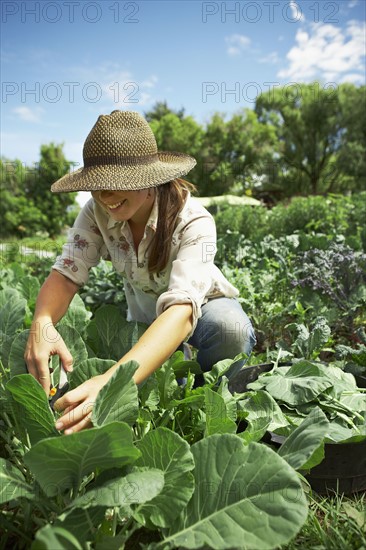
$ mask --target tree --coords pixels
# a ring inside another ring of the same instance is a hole
[[[19,238],[35,236],[38,232],[42,231],[47,221],[47,217],[30,201],[24,195],[20,196],[16,196],[6,190],[1,193],[0,210],[0,216],[2,221],[0,231],[0,238],[12,237]]]
[[[65,225],[71,225],[75,217],[75,201],[76,193],[69,193],[53,194],[50,189],[52,183],[65,174],[71,168],[71,163],[65,159],[62,149],[62,145],[41,145],[40,160],[33,168],[27,167],[18,159],[13,161],[5,158],[0,160],[1,184],[1,192],[0,211],[2,222],[0,233],[1,237],[17,237],[33,236],[36,232],[46,233],[53,238],[57,236]]]
[[[191,182],[200,186],[200,175],[202,171],[202,142],[204,133],[202,127],[190,116],[179,118],[177,114],[167,113],[159,119],[154,119],[150,122],[150,126],[156,138],[158,149],[161,151],[173,151],[185,153],[194,157],[197,161],[196,167],[187,175],[187,179]]]
[[[207,126],[204,138],[203,149],[203,163],[204,169],[203,194],[210,196],[229,193],[242,194],[252,194],[258,185],[261,186],[261,179],[265,166],[270,163],[276,151],[276,145],[277,141],[275,128],[259,121],[256,113],[248,109],[243,109],[233,115],[226,123],[224,114],[215,113]]]
[[[13,161],[9,159],[3,158],[0,161],[1,185],[1,192],[8,191],[15,196],[20,196],[24,195],[24,187],[26,176],[26,168],[22,162],[17,159]]]
[[[66,160],[63,151],[63,145],[50,144],[41,146],[40,155],[40,160],[33,170],[28,170],[25,185],[25,193],[28,198],[46,217],[43,228],[48,233],[51,238],[55,238],[61,231],[65,225],[69,225],[73,221],[69,215],[70,209],[75,203],[76,193],[52,193],[50,190],[51,185],[70,170],[72,163]]]
[[[355,190],[366,190],[366,126],[365,122],[366,102],[366,86],[356,87],[351,84],[345,83],[340,85],[338,90],[339,98],[342,114],[343,123],[345,130],[342,136],[342,142],[337,159],[337,169],[342,175],[348,189]]]
[[[177,111],[169,108],[166,101],[161,102],[156,102],[152,110],[144,113],[144,116],[147,121],[150,122],[153,120],[160,120],[164,116],[168,114],[175,114],[179,119],[183,119],[185,110],[184,107]]]
[[[267,174],[267,188],[280,192],[278,198],[300,194],[306,195],[340,191],[350,187],[350,155],[345,151],[357,152],[358,161],[353,163],[354,173],[352,177],[352,186],[356,188],[358,184],[357,180],[364,166],[364,159],[360,159],[365,149],[360,140],[363,132],[363,141],[365,141],[364,131],[361,127],[356,131],[355,115],[347,102],[345,89],[341,100],[341,87],[335,90],[321,88],[318,82],[310,84],[301,84],[291,88],[286,87],[269,91],[260,95],[257,99],[255,109],[261,122],[275,127],[280,144],[278,160],[272,168],[272,172]],[[361,112],[358,107],[357,116],[362,121]],[[355,90],[354,85],[348,85],[350,89]]]

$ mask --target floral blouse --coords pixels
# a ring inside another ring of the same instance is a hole
[[[101,258],[111,261],[115,269],[123,277],[125,294],[128,307],[127,319],[149,324],[172,304],[191,303],[193,310],[193,328],[187,339],[193,334],[201,314],[201,306],[211,298],[222,296],[237,297],[239,292],[224,276],[214,263],[214,258],[216,251],[216,228],[212,215],[196,200],[189,195],[178,217],[176,228],[173,234],[169,260],[164,270],[158,273],[148,273],[148,247],[156,232],[158,213],[158,203],[156,199],[145,228],[145,232],[136,252],[128,222],[116,222],[92,197],[83,207],[68,234],[68,239],[52,267],[81,287],[87,282],[89,269],[97,265]]]

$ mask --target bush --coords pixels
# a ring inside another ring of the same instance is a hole
[[[241,246],[249,240],[253,242],[261,242],[266,236],[271,235],[276,238],[298,233],[301,241],[301,249],[306,250],[314,247],[321,248],[327,248],[330,239],[344,242],[354,250],[366,251],[366,230],[364,222],[366,218],[366,193],[360,193],[349,197],[338,195],[299,197],[294,198],[289,202],[279,203],[270,210],[259,207],[228,207],[221,208],[214,215],[217,228],[218,239],[224,249],[229,252],[231,257],[235,257],[235,247]]]
[[[249,206],[237,207],[227,206],[220,209],[214,216],[216,224],[218,238],[229,232],[238,232],[248,239],[257,241],[267,234],[267,229],[266,229],[268,214],[268,210],[263,207],[257,206]]]
[[[351,201],[345,197],[327,196],[329,197],[317,196],[311,196],[307,197],[297,197],[291,200],[290,204],[278,204],[271,210],[268,219],[268,232],[277,237],[291,234],[297,231],[303,231],[308,233],[313,231],[330,235],[345,234],[349,225],[348,219],[353,208]]]

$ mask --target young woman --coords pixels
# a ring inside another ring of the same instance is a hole
[[[83,148],[84,167],[59,179],[50,188],[54,192],[91,191],[92,197],[82,209],[69,233],[69,238],[40,291],[25,356],[28,371],[40,382],[48,395],[50,385],[48,359],[58,353],[65,371],[72,371],[73,358],[55,327],[66,312],[74,295],[87,280],[88,270],[103,258],[111,260],[114,267],[124,280],[129,320],[141,321],[150,325],[137,343],[112,367],[102,375],[94,377],[66,394],[57,401],[56,408],[64,413],[55,426],[67,434],[89,427],[92,408],[98,393],[120,364],[134,359],[139,365],[133,378],[138,385],[155,371],[185,340],[198,349],[197,359],[203,370],[208,370],[218,361],[244,352],[249,355],[255,342],[252,325],[237,300],[238,292],[225,278],[213,262],[216,248],[216,233],[213,218],[190,194],[195,186],[180,178],[195,166],[196,160],[188,155],[174,152],[158,152],[154,135],[147,121],[138,112],[114,111],[109,115],[101,115],[87,137]],[[233,365],[231,375],[241,369],[244,360]]]

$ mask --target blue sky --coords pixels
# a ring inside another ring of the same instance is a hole
[[[18,158],[28,166],[37,161],[41,143],[63,143],[67,158],[82,165],[82,147],[86,136],[100,114],[106,114],[115,109],[135,110],[143,114],[158,101],[166,100],[172,109],[182,108],[204,126],[215,111],[231,114],[244,107],[253,108],[256,95],[274,86],[288,85],[320,79],[322,86],[334,87],[343,82],[351,82],[357,85],[365,83],[365,0],[343,0],[327,1],[305,0],[209,1],[118,1],[114,0],[92,1],[2,1],[1,32],[2,67],[1,132],[1,154],[10,159]]]

